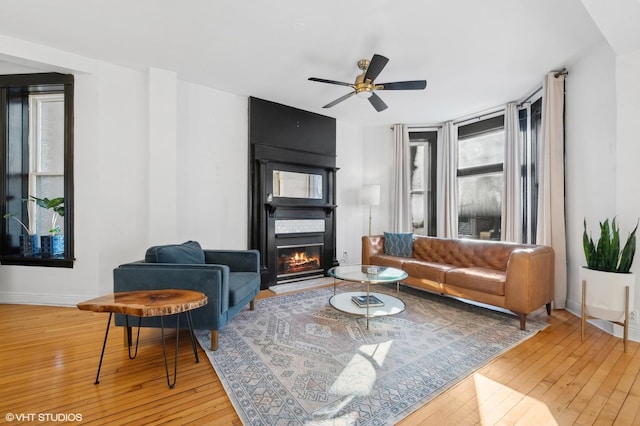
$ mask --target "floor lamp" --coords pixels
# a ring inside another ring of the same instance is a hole
[[[369,206],[369,228],[368,235],[371,235],[371,227],[372,221],[371,210],[372,206],[378,206],[380,203],[380,185],[370,184],[372,185],[364,185],[362,192],[362,203]]]

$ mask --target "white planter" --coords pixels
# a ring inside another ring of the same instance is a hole
[[[586,282],[586,293],[585,303],[586,315],[610,321],[621,322],[625,322],[626,293],[625,288],[629,286],[629,296],[628,300],[630,313],[634,308],[635,275],[632,273],[616,273],[593,270],[583,267],[580,269],[580,280]]]

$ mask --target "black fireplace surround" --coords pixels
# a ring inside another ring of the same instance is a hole
[[[338,264],[336,257],[335,214],[336,206],[336,119],[251,97],[249,101],[249,146],[250,160],[249,247],[261,251],[261,289],[295,280],[326,275],[329,268]],[[285,195],[279,192],[280,186],[274,187],[274,172],[288,172],[296,176],[311,176],[315,179],[312,185],[316,191],[311,196]],[[295,251],[306,252],[306,256],[300,253],[296,256]]]

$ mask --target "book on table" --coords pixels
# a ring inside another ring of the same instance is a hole
[[[352,301],[359,307],[368,307],[366,306],[373,307],[384,306],[384,303],[378,298],[374,295],[370,294],[367,304],[367,294],[362,295],[352,296]]]

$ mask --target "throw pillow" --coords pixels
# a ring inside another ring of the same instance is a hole
[[[150,247],[146,252],[145,257],[145,263],[165,263],[188,264],[204,264],[205,260],[204,253],[199,243],[195,241],[188,241],[182,244],[177,244],[157,246]]]
[[[384,253],[388,255],[407,257],[413,257],[413,233],[394,233],[384,232]]]

